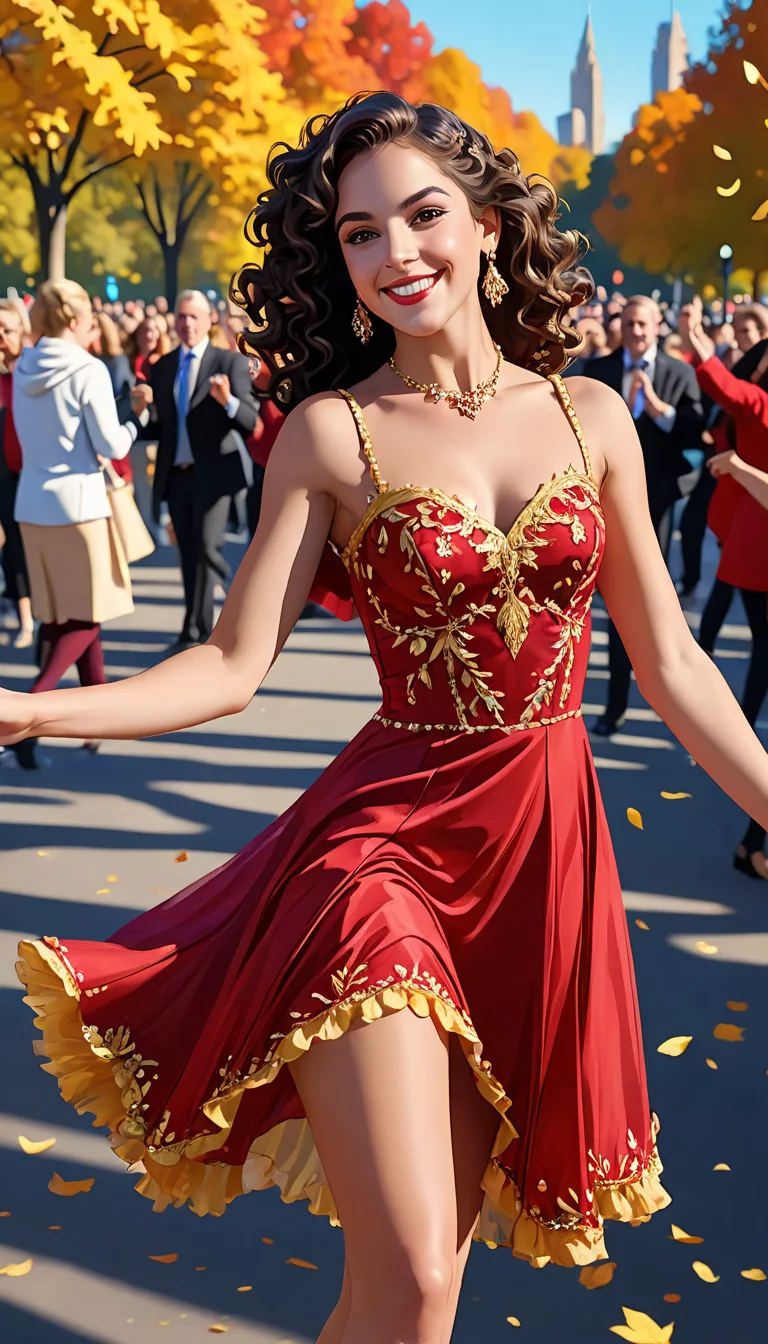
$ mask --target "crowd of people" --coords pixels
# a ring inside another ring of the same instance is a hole
[[[45,282],[34,297],[0,299],[0,517],[6,622],[16,620],[15,646],[35,650],[41,671],[32,689],[48,689],[74,664],[84,685],[104,680],[99,625],[131,609],[131,543],[121,531],[116,492],[128,485],[139,514],[155,538],[164,524],[178,549],[185,604],[184,621],[170,653],[205,642],[214,626],[214,602],[231,577],[222,542],[234,518],[252,535],[258,522],[264,467],[283,415],[265,395],[268,378],[256,358],[240,355],[236,338],[248,320],[236,305],[187,289],[172,308],[161,295],[154,302],[93,300],[74,282]],[[754,725],[768,689],[768,523],[759,472],[768,470],[768,307],[755,302],[704,305],[698,299],[680,311],[649,296],[599,295],[570,315],[583,341],[582,351],[566,375],[596,378],[617,390],[633,412],[643,449],[652,521],[663,552],[669,562],[674,523],[680,527],[682,566],[678,586],[685,600],[701,582],[703,542],[709,524],[723,549],[717,577],[703,611],[699,640],[710,655],[738,588],[752,633],[752,654],[742,704]],[[618,632],[610,622],[608,703],[592,730],[607,737],[622,730],[632,671]],[[762,832],[751,823],[734,860],[750,876],[768,878]],[[35,742],[23,742],[16,750],[17,764],[34,769],[40,762]]]

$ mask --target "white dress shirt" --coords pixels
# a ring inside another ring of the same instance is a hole
[[[625,347],[623,351],[624,370],[622,382],[622,396],[632,412],[633,408],[630,402],[630,392],[635,366],[635,362]],[[652,417],[656,425],[665,432],[670,432],[674,426],[677,412],[675,407],[669,407],[661,415]],[[646,371],[650,380],[654,381],[658,348],[658,344],[652,344],[640,358],[646,365]]]
[[[207,335],[192,348],[181,344],[179,348],[179,362],[173,390],[174,399],[177,409],[179,404],[179,385],[181,373],[187,354],[191,351],[194,356],[189,367],[187,387],[187,412],[191,403],[198,378],[202,358],[210,342]],[[174,462],[174,466],[187,466],[194,462],[185,416],[184,423],[179,425],[179,437]],[[231,394],[224,408],[230,419],[234,417],[240,405],[240,399]]]

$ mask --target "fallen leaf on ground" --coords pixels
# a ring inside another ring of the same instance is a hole
[[[754,1281],[766,1281],[766,1275],[760,1268],[753,1268],[751,1269],[740,1271],[741,1277]]]
[[[252,1291],[252,1285],[245,1285],[243,1286],[239,1286],[237,1289],[238,1292],[245,1292]]]
[[[262,1237],[262,1241],[264,1244],[273,1245],[274,1243],[273,1239],[268,1237]]]
[[[671,1224],[671,1238],[679,1242],[687,1244],[703,1244],[704,1238],[689,1234],[677,1225]]]
[[[195,1267],[197,1272],[204,1271],[208,1268],[205,1266],[197,1266]]]
[[[743,1040],[745,1028],[729,1023],[718,1023],[714,1030],[713,1035],[716,1039],[731,1042],[738,1042]]]
[[[43,850],[39,850],[36,852],[38,857],[47,857],[48,855],[48,851]]]
[[[178,1253],[168,1253],[170,1254],[158,1255],[150,1255],[148,1258],[153,1261],[165,1264],[173,1263],[178,1260]]]
[[[519,1319],[513,1316],[506,1317],[508,1323],[514,1326],[518,1327],[522,1324]]]
[[[209,1333],[220,1334],[227,1333],[229,1329],[228,1325],[220,1324],[216,1324],[209,1327]]]
[[[630,824],[641,830],[643,829],[643,821],[641,813],[636,809],[631,807],[627,809],[627,818]]]
[[[12,1263],[0,1268],[0,1275],[5,1275],[9,1277],[20,1277],[28,1274],[33,1266],[33,1261],[31,1258],[25,1261],[17,1263]]]
[[[705,1060],[705,1062],[710,1069],[717,1070],[718,1066],[716,1062],[712,1059],[708,1057]]]
[[[39,1141],[31,1141],[21,1134],[18,1138],[19,1145],[25,1154],[31,1155],[43,1153],[55,1145],[57,1139],[53,1138]]]
[[[616,1334],[633,1344],[667,1344],[671,1338],[674,1330],[674,1322],[664,1327],[660,1326],[647,1314],[622,1307],[627,1325],[610,1327],[611,1332]]]
[[[313,1270],[317,1270],[318,1266],[310,1262],[308,1262],[302,1259],[291,1257],[286,1260],[286,1264]]]
[[[692,794],[685,792],[673,792],[661,791],[661,798],[668,800],[678,800],[691,798]]]
[[[642,930],[649,931],[649,925],[644,921],[638,918],[635,921],[636,926]]]
[[[725,1004],[729,1011],[736,1012],[743,1012],[748,1010],[748,1003],[741,1001],[736,1001],[730,1000]]]
[[[617,1267],[616,1263],[608,1261],[585,1266],[579,1273],[579,1284],[590,1290],[601,1288],[611,1282]]]
[[[717,945],[712,944],[704,940],[697,940],[696,947],[703,955],[713,955],[717,953],[718,949]]]
[[[713,1171],[731,1171],[731,1167],[727,1164],[723,1163],[718,1163],[713,1167]]]
[[[188,861],[188,853],[185,851],[180,851],[175,857],[174,862],[179,863]]]
[[[670,1038],[665,1041],[657,1048],[657,1052],[666,1055],[674,1057],[682,1055],[688,1047],[693,1038],[690,1036],[679,1036]]]
[[[61,1225],[49,1225],[47,1230],[61,1230]]]
[[[663,1300],[669,1303],[678,1303],[681,1299],[681,1295],[676,1293],[665,1294]]]
[[[54,1173],[48,1184],[48,1188],[53,1194],[64,1196],[71,1196],[91,1191],[95,1181],[94,1177],[81,1180],[65,1181],[58,1173]]]
[[[0,1211],[0,1218],[8,1217],[11,1216],[11,1211]]]
[[[118,881],[118,875],[107,875],[106,881],[110,883],[114,883]]]
[[[108,888],[97,889],[96,895],[106,895],[110,894],[110,889]]]
[[[709,1283],[717,1283],[720,1279],[720,1275],[715,1275],[712,1270],[706,1263],[699,1261],[694,1261],[692,1265],[693,1270],[702,1281]]]

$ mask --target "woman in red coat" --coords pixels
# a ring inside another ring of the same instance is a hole
[[[768,511],[750,494],[733,474],[721,474],[710,506],[708,522],[723,547],[716,579],[739,589],[752,635],[752,654],[742,699],[743,713],[754,727],[768,690]],[[768,369],[761,370],[756,381],[736,378],[714,354],[714,344],[702,330],[699,309],[692,305],[683,310],[680,321],[681,334],[692,350],[699,386],[732,418],[735,428],[735,451],[744,463],[761,471],[768,471]],[[765,831],[752,820],[734,857],[734,866],[752,878],[768,879],[768,864],[763,852]]]

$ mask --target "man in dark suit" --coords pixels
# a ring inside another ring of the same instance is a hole
[[[227,578],[229,571],[221,552],[232,497],[250,483],[250,464],[243,439],[255,428],[259,407],[253,391],[246,358],[238,353],[213,347],[208,337],[213,318],[207,297],[198,291],[183,291],[176,306],[176,330],[182,344],[151,367],[149,384],[136,384],[131,397],[137,414],[149,407],[158,442],[152,501],[157,518],[162,502],[166,500],[180,554],[186,609],[183,628],[173,652],[206,641],[213,627],[215,581]]]
[[[587,362],[580,371],[609,385],[621,395],[633,414],[643,450],[651,518],[663,553],[668,557],[672,530],[673,508],[677,499],[693,490],[701,470],[692,468],[685,452],[701,447],[701,435],[705,426],[701,397],[693,369],[682,361],[666,355],[659,347],[661,313],[654,299],[643,296],[630,297],[622,312],[622,346],[609,356]],[[622,727],[628,702],[631,665],[612,621],[609,625],[609,656],[610,678],[607,708],[592,730],[606,737]]]

